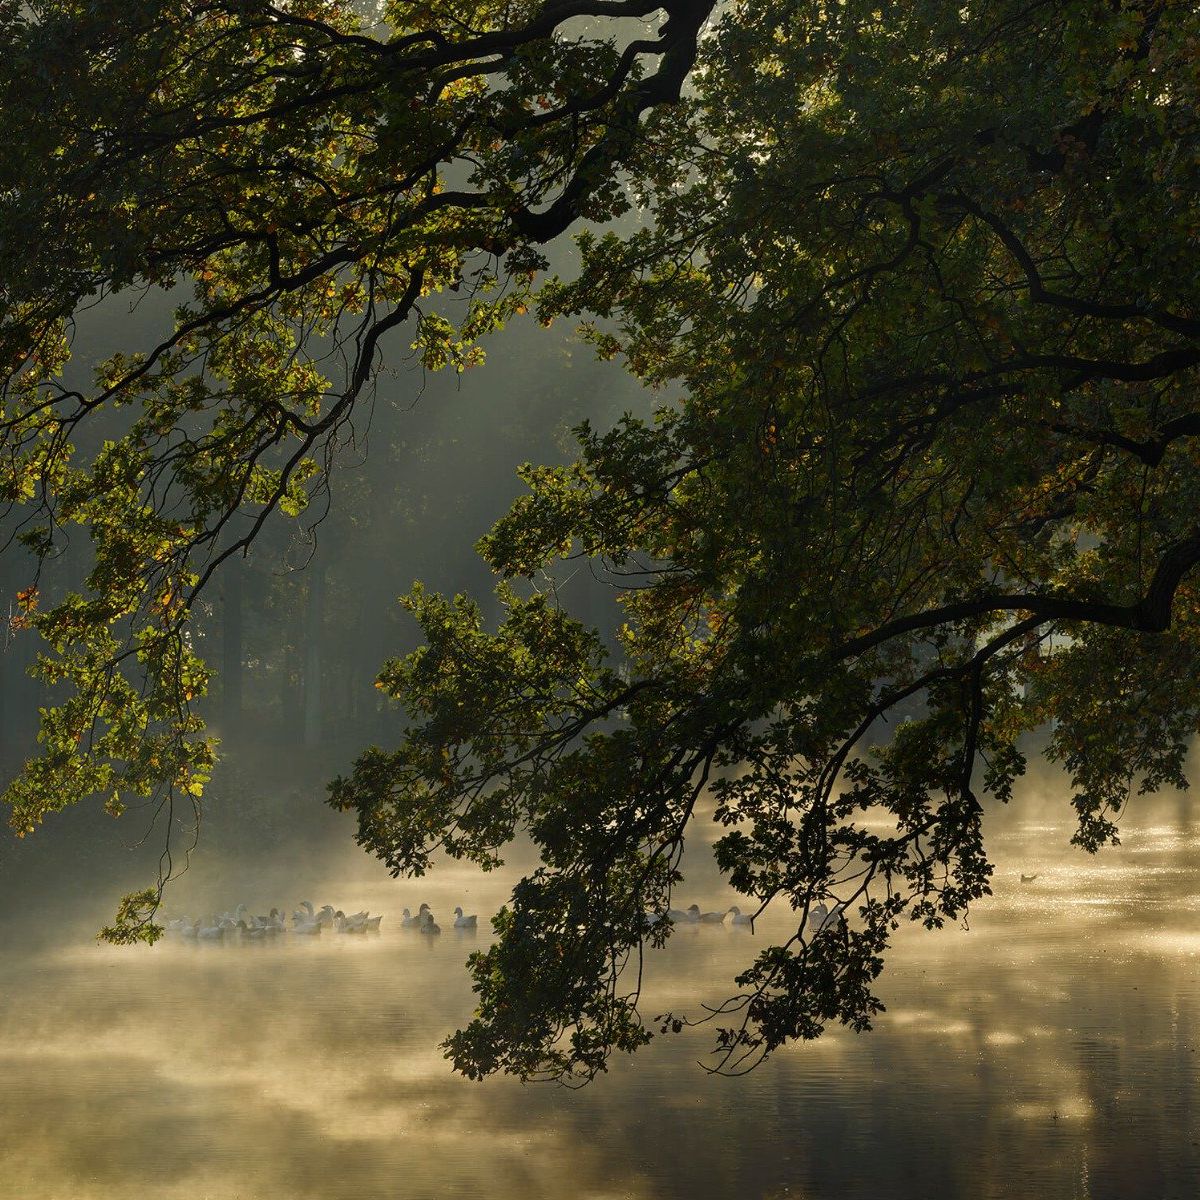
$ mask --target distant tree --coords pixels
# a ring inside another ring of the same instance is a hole
[[[1198,720],[1200,425],[1200,286],[1192,266],[1200,227],[1199,12],[1183,3],[751,3],[670,5],[656,36],[617,41],[648,5],[389,4],[377,39],[333,3],[278,5],[6,5],[4,113],[28,133],[0,149],[0,238],[4,238],[11,498],[53,518],[23,536],[46,554],[58,520],[88,525],[99,555],[89,598],[29,611],[82,696],[50,714],[48,755],[9,790],[17,822],[33,825],[78,774],[95,791],[122,761],[134,787],[208,768],[184,706],[187,605],[221,556],[204,557],[229,526],[251,539],[272,508],[300,509],[371,377],[381,333],[412,314],[426,363],[466,364],[476,335],[532,302],[539,246],[581,217],[602,226],[633,200],[647,219],[636,233],[584,235],[580,273],[539,290],[541,318],[587,317],[596,347],[669,396],[656,420],[581,431],[577,463],[523,472],[529,491],[483,542],[507,615],[493,634],[472,598],[410,594],[427,644],[380,675],[412,719],[398,751],[368,750],[330,798],[359,817],[359,840],[397,872],[424,872],[437,848],[491,867],[518,831],[532,836],[543,861],[496,920],[498,941],[471,961],[480,1009],[447,1050],[464,1073],[584,1079],[652,1036],[638,1008],[638,955],[664,939],[684,841],[703,793],[716,799],[718,862],[735,888],[795,914],[793,936],[749,962],[718,1022],[716,1067],[735,1072],[837,1020],[862,1030],[881,1007],[872,988],[897,923],[954,921],[990,889],[981,798],[1008,799],[1025,762],[1020,736],[1055,718],[1046,751],[1072,778],[1080,845],[1099,848],[1131,793],[1176,784]],[[92,392],[62,386],[63,324],[88,295],[117,286],[166,286],[185,275],[196,281],[177,333],[144,360],[114,359]],[[538,583],[572,555],[604,563],[624,605],[621,664]],[[71,739],[98,717],[131,614],[157,705],[88,756]],[[82,469],[64,442],[114,401],[134,405],[129,430]],[[421,299],[429,290],[483,285],[457,328]],[[115,935],[146,934],[151,892]],[[843,913],[818,929],[819,904]],[[341,388],[317,376],[344,367]]]

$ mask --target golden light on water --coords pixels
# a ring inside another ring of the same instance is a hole
[[[866,1037],[835,1029],[817,1044],[790,1046],[746,1080],[712,1079],[701,1071],[710,1029],[658,1042],[579,1093],[492,1080],[477,1086],[452,1075],[437,1043],[469,1015],[472,997],[462,961],[481,940],[449,931],[432,942],[399,929],[399,909],[426,901],[444,918],[456,902],[485,915],[503,900],[507,879],[453,868],[413,883],[395,881],[347,853],[308,873],[303,897],[385,912],[378,938],[285,938],[270,944],[170,944],[134,952],[92,945],[82,919],[39,948],[11,939],[0,1004],[0,1196],[22,1200],[120,1200],[141,1195],[170,1200],[368,1200],[373,1197],[554,1196],[707,1199],[727,1196],[878,1197],[891,1179],[893,1195],[1007,1196],[1016,1177],[1030,1196],[1088,1196],[1099,1178],[1105,1194],[1187,1194],[1200,1169],[1192,1114],[1200,1111],[1200,929],[1200,832],[1173,823],[1126,827],[1126,844],[1093,860],[1068,847],[1069,829],[1037,814],[994,831],[995,895],[971,914],[969,929],[901,930],[881,992],[889,1008]],[[648,955],[646,1014],[722,999],[733,975],[767,938],[786,935],[788,914],[769,914],[755,933],[710,927],[681,930],[664,953]],[[692,866],[686,895],[709,908],[737,902],[708,867]],[[182,912],[215,904],[220,880],[212,872],[185,883],[170,900]],[[283,869],[262,874],[262,895],[244,894],[250,906],[292,903]],[[908,1174],[896,1191],[896,1163]]]

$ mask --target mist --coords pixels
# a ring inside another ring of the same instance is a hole
[[[492,575],[473,547],[520,493],[519,464],[569,462],[580,422],[602,429],[674,398],[648,392],[561,322],[545,330],[529,315],[486,340],[487,364],[460,374],[424,371],[413,360],[411,326],[390,333],[375,394],[359,404],[323,491],[299,520],[271,519],[248,553],[227,562],[196,605],[190,632],[215,676],[198,709],[220,742],[220,760],[198,810],[185,800],[135,802],[116,820],[93,798],[52,815],[29,837],[0,839],[0,1197],[28,1200],[194,1200],[571,1195],[591,1200],[698,1200],[795,1196],[810,1199],[1194,1196],[1200,1175],[1199,812],[1189,791],[1132,797],[1118,819],[1122,843],[1092,856],[1075,845],[1070,780],[1040,756],[1045,729],[1025,739],[1030,764],[1010,805],[984,800],[984,840],[995,865],[990,891],[961,920],[935,932],[902,922],[877,988],[886,1008],[861,1036],[832,1022],[819,1040],[789,1044],[744,1078],[711,1075],[720,1008],[758,952],[797,934],[798,914],[777,903],[749,927],[679,925],[665,948],[644,955],[640,1010],[655,1039],[578,1091],[454,1075],[442,1044],[475,1010],[467,957],[491,943],[490,919],[539,860],[520,834],[495,872],[440,858],[426,877],[399,880],[355,844],[355,818],[329,808],[326,787],[369,746],[396,747],[406,715],[374,685],[383,662],[417,647],[420,632],[397,601],[419,579],[433,592],[470,594],[493,627],[501,616]],[[116,947],[96,942],[120,896],[157,878],[167,875],[159,919],[295,910],[304,902],[383,916],[378,935],[196,941],[170,935],[154,946]],[[98,357],[150,342],[170,324],[170,296],[116,294],[78,316],[68,383],[85,381]],[[0,768],[8,780],[37,749],[37,710],[56,694],[27,673],[37,648],[32,631],[10,632],[0,655]],[[711,846],[724,831],[703,794],[688,835],[677,902],[717,913],[756,907],[717,870]],[[543,582],[618,655],[616,590],[599,565],[575,558]],[[47,596],[80,586],[90,558],[81,535],[44,572]],[[0,564],[0,582],[12,597],[31,564],[11,544]],[[436,937],[401,923],[424,903],[442,925]],[[120,429],[120,413],[89,432],[83,454]],[[455,906],[479,917],[478,933],[453,928]],[[660,1036],[668,1012],[697,1022]]]

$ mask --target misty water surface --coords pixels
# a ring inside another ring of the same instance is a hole
[[[306,899],[387,913],[379,938],[287,938],[272,944],[170,944],[130,951],[93,945],[87,922],[103,911],[80,900],[74,915],[9,898],[0,984],[0,1195],[25,1200],[286,1200],[368,1200],[384,1197],[797,1198],[1194,1197],[1200,1188],[1200,841],[1183,805],[1126,817],[1124,846],[1093,859],[1072,849],[1061,794],[994,821],[995,897],[972,913],[969,931],[904,932],[881,990],[889,1009],[868,1036],[834,1030],[818,1043],[790,1048],[745,1079],[709,1078],[697,1064],[708,1047],[702,1031],[660,1041],[581,1092],[496,1080],[474,1085],[451,1074],[436,1045],[472,1008],[462,961],[475,941],[448,931],[433,942],[398,929],[399,909],[428,900],[446,926],[455,902],[484,913],[501,902],[507,879],[446,867],[422,882],[394,881],[344,843],[301,864],[266,852],[237,867],[210,862],[171,891],[175,910],[245,900],[255,909]],[[722,998],[724,985],[763,937],[786,929],[782,913],[752,935],[728,929],[684,928],[651,963],[646,1012]],[[695,863],[683,901],[721,908],[738,899]]]

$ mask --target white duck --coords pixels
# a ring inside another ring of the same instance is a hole
[[[309,916],[298,912],[293,914],[293,933],[311,937],[320,933],[322,926],[315,918],[315,914]]]
[[[292,913],[293,924],[298,921],[306,923],[316,921],[316,914],[312,904],[310,901],[305,900],[300,902],[300,907]]]
[[[365,932],[379,932],[382,919],[382,914],[372,917],[368,917],[364,923]]]
[[[733,925],[751,927],[753,926],[754,917],[749,914],[742,914],[738,906],[731,906],[727,913],[730,919],[728,924]]]
[[[841,902],[836,903],[831,910],[823,902],[819,901],[809,909],[809,921],[812,926],[812,937],[817,936],[826,929],[843,921],[844,917],[845,904]]]
[[[455,915],[454,927],[457,929],[475,931],[477,928],[478,915],[464,915],[462,907],[459,906],[454,909]]]
[[[701,913],[699,917],[700,923],[711,924],[720,924],[724,922],[726,912],[709,911]]]
[[[421,922],[420,916],[412,916],[410,909],[406,907],[403,910],[401,922],[402,928],[411,929],[417,928]]]

